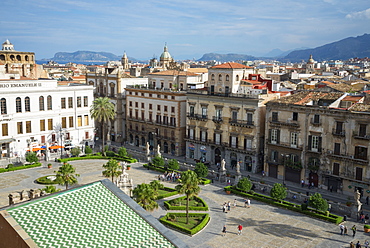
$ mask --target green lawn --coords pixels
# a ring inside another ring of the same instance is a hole
[[[186,206],[186,198],[184,198],[180,197],[182,198],[177,198],[170,201],[168,202],[173,206]],[[194,200],[190,199],[192,200],[189,200],[189,207],[204,207],[204,206],[201,202]]]
[[[204,217],[205,216],[199,216],[195,217],[193,216],[189,216],[189,224],[186,224],[186,218],[185,216],[183,217],[176,216],[176,220],[173,222],[177,225],[182,227],[183,228],[191,230],[192,229],[199,225],[202,221]]]

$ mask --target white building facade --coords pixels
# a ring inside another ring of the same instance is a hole
[[[63,145],[67,142],[77,146],[93,145],[94,131],[94,123],[91,118],[90,113],[90,108],[94,99],[93,96],[93,86],[83,85],[68,85],[58,86],[57,80],[0,80],[0,87],[1,91],[0,100],[0,107],[1,111],[0,120],[0,138],[1,158],[7,158],[24,157],[27,150],[37,147],[48,147],[54,144]]]

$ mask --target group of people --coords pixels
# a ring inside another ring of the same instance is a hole
[[[359,241],[355,244],[352,242],[350,242],[350,248],[360,248],[362,247],[360,241]],[[366,240],[365,239],[364,246],[366,248],[370,247],[369,246],[369,242]]]
[[[164,174],[160,175],[158,175],[158,180],[161,181],[170,181],[175,182],[179,179],[181,178],[181,173],[177,172],[165,172]]]
[[[237,227],[237,235],[241,235],[242,233],[243,227],[240,223]],[[222,231],[222,235],[225,236],[227,231],[226,226],[227,225],[224,225]]]
[[[359,218],[361,223],[367,224],[369,220],[369,215],[367,214],[365,215],[362,211]]]
[[[304,182],[306,181],[302,179],[301,181],[301,185],[303,189],[305,186],[306,185],[308,189],[314,188],[314,182],[308,183],[310,182]]]

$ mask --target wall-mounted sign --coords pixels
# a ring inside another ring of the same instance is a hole
[[[201,146],[200,149],[201,152],[207,152],[206,147],[207,146]]]
[[[188,148],[191,150],[195,150],[195,147],[193,143],[189,143]]]

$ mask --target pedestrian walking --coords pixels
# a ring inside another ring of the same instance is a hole
[[[236,235],[241,235],[243,227],[240,223],[238,226],[238,234]]]
[[[247,207],[250,208],[250,203],[251,205],[250,201],[249,197],[248,199],[247,197]]]
[[[227,208],[229,212],[231,209],[231,205],[230,200],[227,204]]]
[[[361,248],[361,245],[359,240],[356,244],[356,248]]]
[[[222,235],[225,236],[226,234],[226,225],[224,225],[222,231]]]
[[[305,182],[302,178],[301,183],[302,189],[304,187],[305,183]]]
[[[364,245],[365,248],[368,248],[369,247],[369,243],[368,240],[365,240]]]
[[[226,203],[224,203],[222,207],[224,214],[226,211]]]
[[[347,226],[344,226],[344,235],[348,235],[348,230]]]
[[[353,227],[351,229],[353,233],[353,237],[355,237],[355,236],[357,229],[356,225],[353,225]]]
[[[246,209],[247,205],[247,199],[244,199],[244,203],[246,204],[244,206]]]
[[[340,235],[343,235],[344,229],[345,228],[343,224],[341,224],[339,225],[340,229]]]
[[[355,248],[355,244],[354,246],[353,242],[350,242],[350,248]]]
[[[233,205],[235,209],[237,205],[236,200],[237,199],[234,199],[234,202]]]

